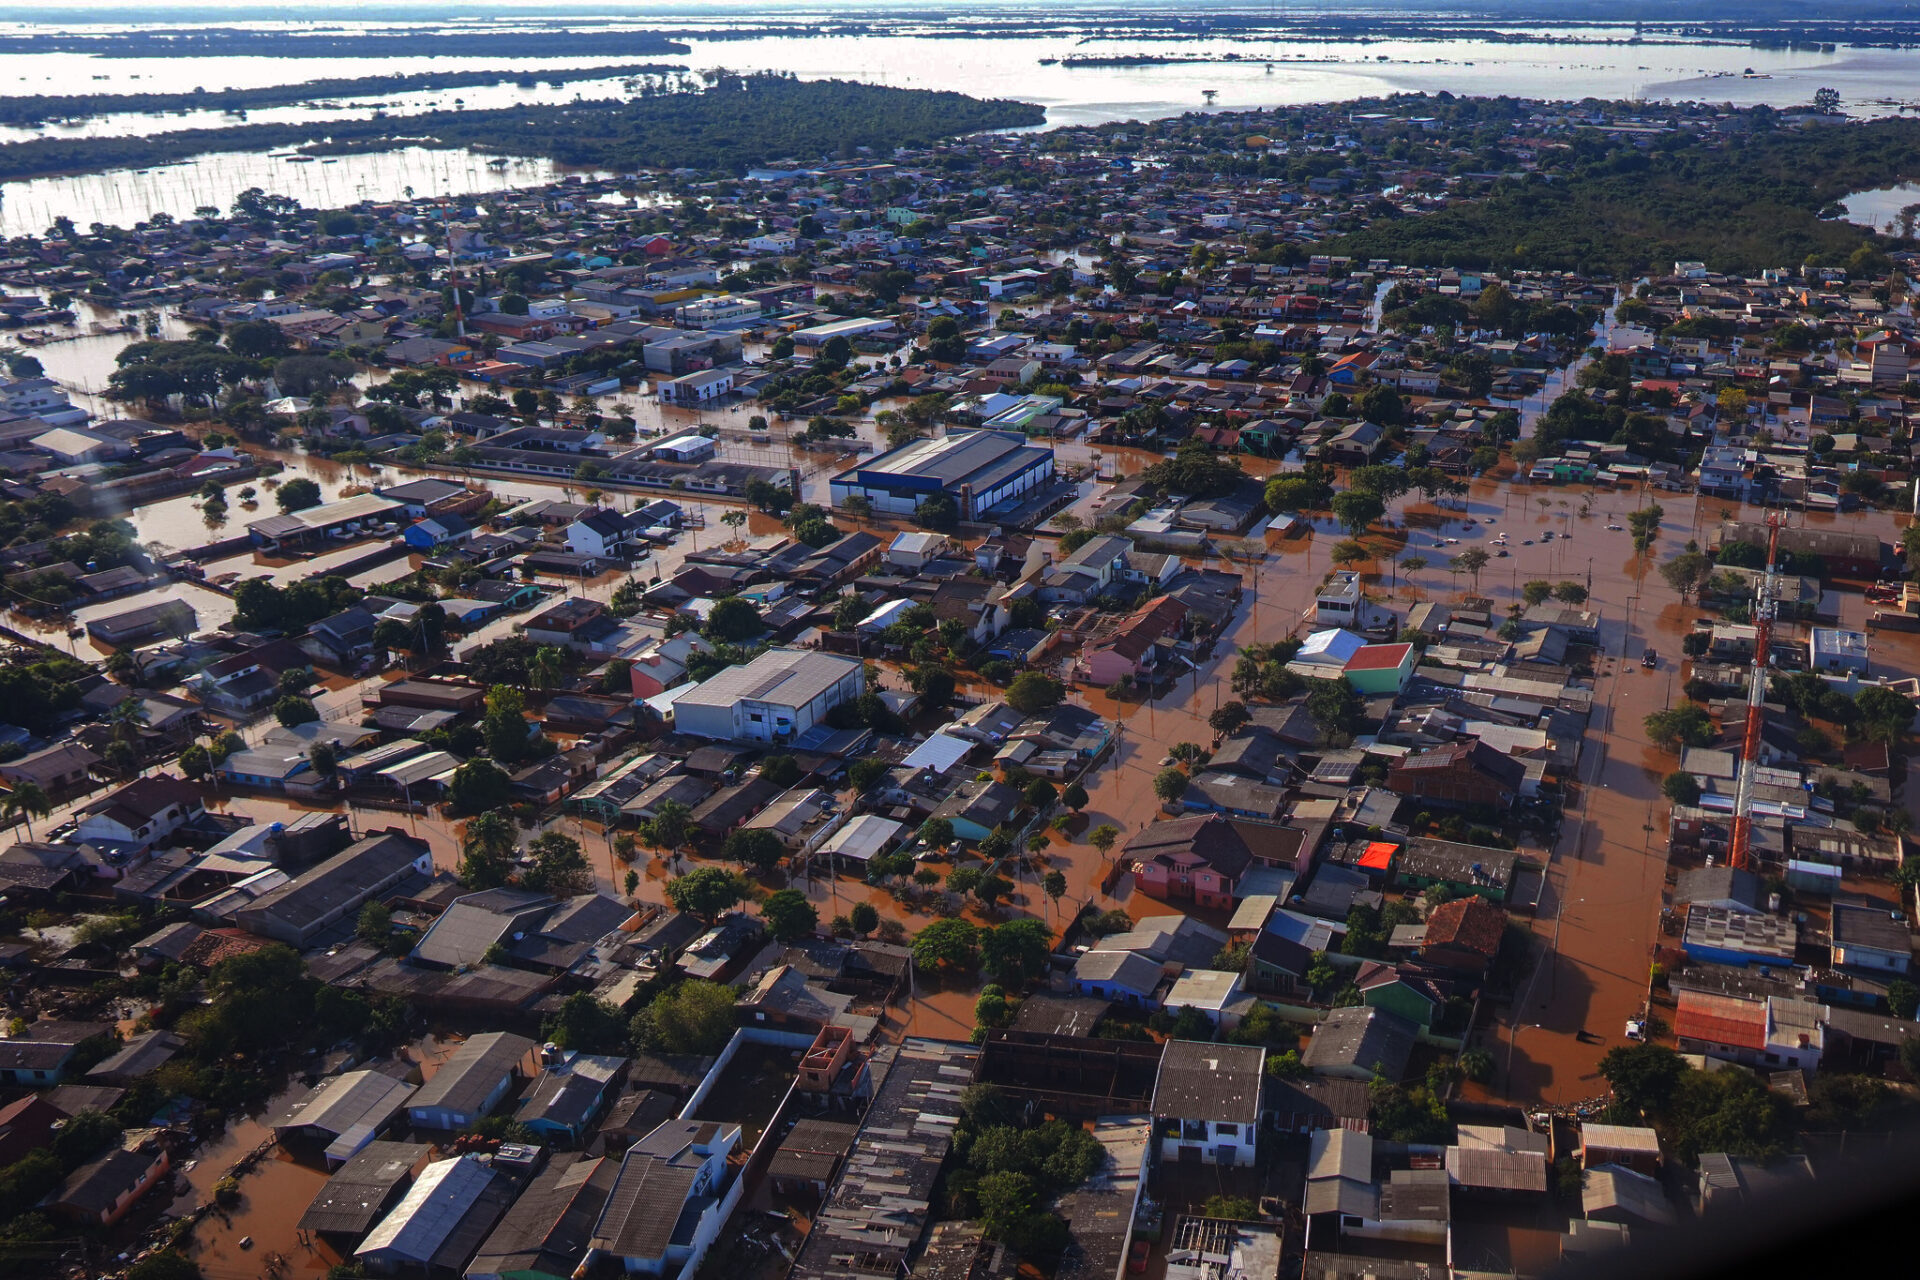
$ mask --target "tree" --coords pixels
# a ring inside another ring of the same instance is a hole
[[[878,911],[870,902],[862,901],[854,904],[849,913],[849,921],[855,934],[863,937],[871,933],[878,927],[880,920]]]
[[[765,629],[762,617],[758,609],[748,600],[734,596],[717,601],[710,611],[702,632],[710,640],[726,643],[738,643],[758,635]]]
[[[527,662],[529,683],[534,689],[541,690],[552,689],[559,681],[565,669],[565,654],[557,646],[541,645],[534,652]]]
[[[761,915],[774,937],[781,942],[792,942],[814,933],[818,924],[818,913],[799,890],[786,888],[769,895],[761,905]]]
[[[672,854],[686,841],[691,821],[691,809],[679,801],[668,799],[656,806],[653,818],[642,823],[638,835],[653,847]]]
[[[337,770],[337,749],[333,743],[321,741],[313,744],[308,753],[309,764],[316,776],[324,778],[332,778]]]
[[[1613,1090],[1616,1108],[1630,1120],[1646,1120],[1665,1114],[1671,1106],[1688,1067],[1678,1054],[1666,1046],[1648,1043],[1612,1048],[1600,1059],[1599,1072]]]
[[[356,936],[359,940],[383,949],[392,934],[392,912],[386,905],[377,901],[370,901],[363,905],[356,922]]]
[[[718,1052],[732,1036],[737,1025],[734,989],[722,984],[700,980],[688,980],[655,997],[632,1022],[632,1038],[641,1048],[672,1053],[710,1054]]]
[[[1663,794],[1677,806],[1690,806],[1698,803],[1702,792],[1701,784],[1693,775],[1684,771],[1677,771],[1668,775],[1664,780],[1662,786]]]
[[[1188,788],[1190,781],[1187,774],[1176,767],[1168,767],[1155,774],[1152,785],[1155,794],[1164,805],[1170,805],[1181,798]]]
[[[1896,979],[1888,984],[1887,995],[1890,1010],[1894,1017],[1905,1020],[1911,1020],[1920,1004],[1920,987],[1905,979]]]
[[[1223,737],[1229,736],[1242,726],[1250,721],[1251,717],[1244,703],[1236,700],[1223,704],[1210,715],[1208,722],[1213,731]]]
[[[1714,567],[1712,557],[1691,546],[1659,567],[1661,576],[1681,597],[1683,602],[1703,591],[1713,577]]]
[[[864,793],[871,790],[888,772],[890,767],[885,761],[871,757],[866,757],[856,761],[848,768],[848,782],[858,791]]]
[[[1090,798],[1081,782],[1075,781],[1069,783],[1060,794],[1060,802],[1076,814],[1083,810],[1089,802]]]
[[[1088,833],[1088,843],[1104,856],[1109,855],[1120,835],[1119,829],[1111,824],[1099,824]]]
[[[1488,552],[1478,548],[1471,548],[1466,551],[1452,557],[1448,561],[1449,568],[1455,571],[1469,573],[1478,589],[1479,575],[1489,562],[1491,558]]]
[[[548,831],[533,839],[527,847],[533,863],[525,877],[527,887],[557,897],[573,897],[593,890],[593,875],[578,841],[558,831]]]
[[[1363,543],[1353,539],[1344,539],[1334,545],[1330,552],[1330,559],[1336,566],[1348,567],[1365,562],[1372,558],[1371,554]]]
[[[1042,890],[1055,904],[1064,894],[1068,886],[1068,882],[1064,873],[1058,870],[1049,870],[1042,876],[1041,883]]]
[[[206,747],[196,743],[184,749],[179,758],[180,769],[187,778],[197,781],[203,778],[211,771],[212,765],[211,757]]]
[[[1058,797],[1058,790],[1050,780],[1036,777],[1027,784],[1023,792],[1023,799],[1028,806],[1036,810],[1042,810],[1052,805]]]
[[[543,1039],[563,1049],[582,1053],[624,1055],[629,1044],[629,1023],[619,1009],[585,991],[575,991],[566,997],[559,1010],[542,1028]]]
[[[1522,588],[1522,597],[1525,603],[1529,606],[1539,605],[1549,599],[1552,593],[1552,584],[1544,580],[1533,580],[1524,584]]]
[[[1890,746],[1898,744],[1910,730],[1914,717],[1914,705],[1905,695],[1885,686],[1868,686],[1860,691],[1853,700],[1862,733],[1870,740],[1884,743]]]
[[[4,811],[11,822],[19,822],[24,820],[29,841],[33,841],[32,817],[45,817],[52,812],[52,802],[44,790],[35,783],[28,781],[19,781],[14,783],[4,802]]]
[[[448,802],[456,814],[481,814],[505,807],[511,800],[511,778],[498,766],[488,759],[473,759],[455,769],[447,788]]]
[[[1574,606],[1582,605],[1588,600],[1589,592],[1585,586],[1575,581],[1564,580],[1555,584],[1553,591],[1554,598],[1563,603]]]
[[[1052,945],[1052,933],[1042,921],[1029,917],[1023,917],[984,931],[980,937],[983,970],[990,979],[1009,987],[1020,986],[1045,974]]]
[[[1279,476],[1269,481],[1264,491],[1263,497],[1266,508],[1275,513],[1294,513],[1317,506],[1323,496],[1321,488],[1308,478],[1298,475]]]
[[[518,837],[512,819],[496,809],[479,813],[467,822],[462,847],[462,859],[456,872],[463,885],[476,891],[497,887],[507,883],[513,876],[518,848]]]
[[[921,842],[934,849],[948,849],[955,843],[955,833],[950,820],[942,817],[932,817],[923,822],[918,834]]]
[[[1683,746],[1702,747],[1714,741],[1715,732],[1712,722],[1705,710],[1693,703],[1687,702],[1678,707],[1649,714],[1643,719],[1643,726],[1652,741],[1669,749],[1676,749]]]
[[[317,722],[320,718],[319,713],[310,699],[294,695],[286,695],[274,703],[274,714],[279,723],[289,728],[308,723]]]
[[[1006,691],[1005,700],[1012,708],[1025,714],[1033,714],[1056,705],[1061,699],[1064,689],[1058,680],[1036,671],[1025,671],[1016,677]]]
[[[785,847],[775,832],[765,828],[741,828],[729,834],[722,848],[723,856],[730,860],[752,868],[763,874],[771,871],[778,866],[785,853]]]
[[[669,881],[666,887],[668,898],[676,908],[711,922],[723,913],[752,895],[752,885],[738,874],[716,866],[704,866]]]
[[[310,478],[299,476],[282,483],[276,491],[276,502],[283,513],[290,513],[319,505],[323,496],[318,484]]]
[[[924,972],[948,970],[960,973],[971,973],[980,961],[979,930],[971,923],[956,917],[932,921],[912,939],[911,948],[914,964]]]
[[[1306,699],[1306,710],[1324,739],[1332,745],[1351,739],[1360,726],[1364,712],[1364,701],[1355,689],[1343,679],[1312,680]]]
[[[1815,110],[1823,114],[1836,114],[1839,110],[1842,99],[1838,91],[1829,87],[1821,87],[1815,91],[1811,102]]]
[[[1333,497],[1331,507],[1334,516],[1353,537],[1358,538],[1377,520],[1385,513],[1385,506],[1380,497],[1373,493],[1350,489]]]
[[[509,685],[495,684],[487,691],[481,727],[488,755],[506,765],[518,764],[530,754],[529,724],[525,716],[525,699],[520,690]]]
[[[1632,512],[1627,517],[1635,551],[1641,553],[1647,552],[1657,538],[1664,511],[1656,502]]]

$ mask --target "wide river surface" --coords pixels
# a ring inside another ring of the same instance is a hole
[[[1451,39],[1351,42],[1106,38],[1074,34],[1012,37],[911,34],[692,40],[692,54],[644,59],[595,57],[587,35],[579,59],[514,62],[521,74],[644,60],[700,70],[771,71],[1028,100],[1045,106],[1050,126],[1155,118],[1190,111],[1232,111],[1416,91],[1561,99],[1693,100],[1786,107],[1808,103],[1818,87],[1833,87],[1855,116],[1889,115],[1920,101],[1920,51],[1840,48],[1831,53],[1684,42],[1628,44],[1622,30],[1595,28],[1546,44]],[[336,164],[299,164],[255,154],[212,154],[171,166],[0,185],[0,236],[43,231],[56,216],[125,226],[157,211],[189,216],[198,205],[226,205],[239,190],[258,185],[318,208],[382,199],[539,185],[555,178],[553,166],[533,161],[497,170],[466,154],[418,152],[341,158]],[[0,95],[124,93],[280,85],[308,80],[499,66],[489,59],[200,57],[129,59],[48,53],[0,55]],[[326,121],[451,108],[456,98],[470,108],[610,96],[620,89],[612,80],[592,80],[559,87],[505,84],[255,110],[252,122],[311,120],[315,139],[326,135]],[[177,115],[123,115],[0,131],[0,142],[42,137],[128,136],[220,124],[215,112]],[[1130,67],[1064,65],[1070,56],[1171,56],[1185,61]]]

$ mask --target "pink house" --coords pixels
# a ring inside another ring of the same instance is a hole
[[[1163,597],[1136,611],[1104,638],[1090,643],[1083,652],[1079,665],[1085,680],[1098,685],[1109,685],[1126,676],[1139,680],[1151,677],[1157,665],[1155,656],[1156,646],[1178,636],[1188,611],[1185,605],[1174,599]]]
[[[1127,842],[1122,855],[1133,864],[1138,889],[1162,900],[1189,899],[1204,907],[1231,908],[1235,902],[1235,886],[1253,860],[1249,847],[1230,820],[1217,814],[1152,823]]]
[[[688,661],[696,652],[712,653],[712,646],[695,632],[685,632],[654,642],[634,655],[629,672],[634,699],[641,700],[652,697],[683,682],[686,678]]]

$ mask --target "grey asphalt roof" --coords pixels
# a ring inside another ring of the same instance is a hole
[[[604,1206],[616,1167],[610,1160],[560,1156],[537,1176],[499,1222],[474,1259],[468,1274],[491,1275],[542,1272],[551,1275],[570,1275],[583,1259],[595,1221]]]
[[[364,1122],[382,1124],[400,1110],[416,1090],[404,1081],[374,1070],[362,1070],[343,1074],[326,1081],[275,1126],[276,1130],[306,1129],[337,1136]]]
[[[531,1039],[503,1032],[492,1032],[473,1036],[459,1047],[409,1101],[409,1110],[442,1109],[459,1112],[477,1111],[503,1076],[513,1071],[515,1065],[536,1047]]]
[[[663,1258],[699,1170],[698,1166],[682,1167],[635,1149],[628,1151],[592,1239],[592,1247],[630,1258]]]
[[[1153,1105],[1155,1117],[1245,1123],[1258,1121],[1265,1051],[1258,1047],[1171,1040],[1165,1047]]]
[[[412,1170],[431,1154],[432,1148],[426,1144],[374,1141],[344,1163],[323,1185],[297,1224],[301,1230],[357,1235],[370,1229],[398,1188],[412,1178]]]

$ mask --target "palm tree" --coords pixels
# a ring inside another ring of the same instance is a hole
[[[110,710],[107,715],[113,739],[117,742],[131,746],[137,741],[140,728],[148,723],[149,715],[144,699],[130,696],[124,699]]]
[[[15,784],[0,807],[15,822],[25,820],[29,842],[34,838],[31,823],[33,816],[45,817],[53,810],[52,802],[42,788],[31,782],[23,781]]]
[[[533,688],[543,690],[551,688],[557,683],[563,668],[564,659],[559,647],[544,644],[538,648],[528,660],[529,683]]]

